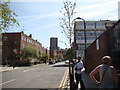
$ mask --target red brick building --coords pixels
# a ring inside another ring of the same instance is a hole
[[[31,34],[28,36],[22,32],[17,32],[15,33],[3,33],[2,36],[2,43],[3,41],[2,48],[2,60],[11,60],[12,59],[11,56],[14,52],[22,53],[22,49],[26,47],[27,46],[28,47],[32,47],[36,48],[39,52],[39,55],[43,55],[46,54],[46,50],[43,46],[42,48],[42,44],[36,40],[33,39]]]

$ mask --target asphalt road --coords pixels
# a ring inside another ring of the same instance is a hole
[[[40,64],[28,67],[24,67],[24,68],[18,70],[14,70],[5,72],[2,72],[2,83],[0,83],[0,86],[2,86],[2,88],[9,88],[7,89],[11,88],[13,89],[15,88],[19,88],[23,90],[23,88],[26,89],[35,88],[37,90],[37,89],[39,90],[43,88],[43,89],[48,88],[59,88],[61,82],[66,70],[68,69],[68,66],[65,65],[64,62],[59,62],[61,63],[57,63],[53,65],[44,64]]]

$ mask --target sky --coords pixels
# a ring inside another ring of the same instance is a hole
[[[42,42],[42,46],[46,48],[49,47],[50,47],[50,37],[57,37],[58,39],[58,46],[61,48],[68,48],[69,43],[69,40],[66,38],[64,33],[62,33],[62,29],[60,26],[59,22],[60,22],[59,18],[63,17],[62,13],[60,13],[60,11],[63,7],[63,0],[12,0],[11,4],[10,5],[10,9],[11,9],[18,15],[16,18],[19,22],[20,23],[20,27],[15,27],[10,30],[10,32],[16,32],[25,31],[23,32],[27,35],[32,34],[33,39],[38,40],[41,44]],[[74,18],[78,17],[82,17],[83,18],[87,21],[87,20],[91,21],[92,20],[108,20],[106,19],[113,20],[118,20],[118,4],[119,0],[77,0],[76,5],[75,12],[77,12],[74,16]],[[73,2],[75,1],[73,0],[69,0]],[[66,42],[68,45],[65,45]]]

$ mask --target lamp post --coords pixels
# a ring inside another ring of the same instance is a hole
[[[87,45],[86,47],[87,42],[86,35],[86,26],[85,19],[81,18],[82,17],[78,17],[73,20],[79,19],[83,20],[84,26],[84,35],[85,45],[84,54],[84,58],[86,58],[86,49]]]
[[[86,45],[87,41],[86,36],[86,26],[85,19],[78,17],[75,19],[82,19],[84,23],[84,34],[85,44],[85,48],[86,50]]]

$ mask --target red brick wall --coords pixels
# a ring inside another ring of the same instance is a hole
[[[2,39],[3,43],[2,48],[2,54],[3,60],[10,58],[13,53],[13,51],[15,48],[18,52],[20,49],[20,34],[18,33],[4,33]]]
[[[109,32],[107,31],[105,31],[102,35],[95,40],[86,50],[86,57],[85,61],[86,65],[86,70],[89,72],[94,69],[97,65],[101,64],[101,58],[105,55],[109,55],[109,51],[110,53],[109,48],[110,48],[109,45]],[[97,49],[96,45],[97,43],[97,39],[99,43],[99,49]]]

